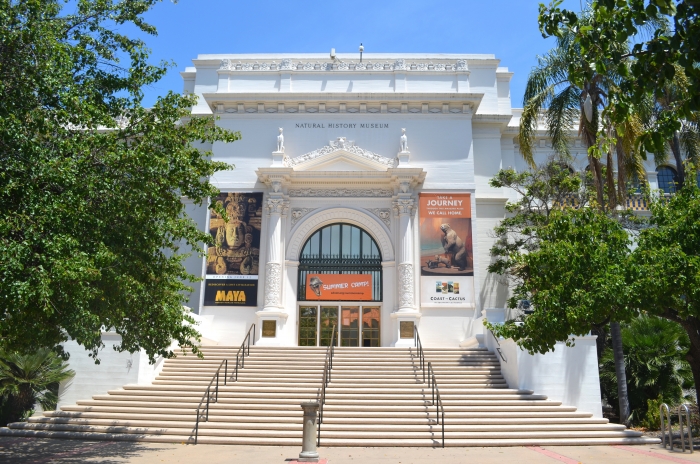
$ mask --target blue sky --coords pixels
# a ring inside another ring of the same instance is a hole
[[[158,36],[145,38],[154,59],[173,61],[177,64],[162,81],[145,90],[145,105],[151,105],[157,97],[171,90],[178,92],[182,90],[181,72],[198,54],[215,53],[328,53],[332,47],[339,53],[356,53],[361,41],[367,52],[387,52],[484,53],[493,54],[515,74],[511,84],[513,106],[520,107],[529,70],[536,64],[536,56],[543,54],[553,46],[552,39],[544,40],[538,30],[537,17],[539,2],[534,0],[463,0],[459,1],[437,0],[428,1],[406,0],[364,0],[284,1],[262,0],[245,2],[230,0],[180,0],[176,3],[165,0],[146,15],[147,20],[158,28]],[[581,0],[566,0],[563,6],[579,11]]]

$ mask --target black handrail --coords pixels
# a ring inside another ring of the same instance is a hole
[[[336,331],[336,327],[334,324],[329,346],[327,350],[324,366],[324,369],[322,381],[322,386],[319,392],[318,398],[319,408],[319,413],[317,423],[317,446],[320,446],[320,441],[321,425],[323,421],[323,408],[325,403],[326,389],[327,385],[331,381],[332,361],[334,353],[335,344],[334,343]]]
[[[242,343],[238,351],[236,356],[235,377],[234,381],[237,381],[238,377],[238,372],[239,366],[244,369],[244,361],[246,354],[246,340],[247,342],[247,355],[250,355],[251,333],[253,334],[253,344],[254,346],[255,329],[256,325],[253,323]]]
[[[194,444],[197,445],[198,435],[198,428],[202,411],[202,404],[206,398],[206,408],[204,409],[206,412],[204,422],[208,421],[209,407],[212,395],[211,390],[215,380],[216,382],[214,393],[214,403],[218,402],[219,382],[220,371],[223,366],[225,370],[223,379],[226,386],[227,382],[227,374],[228,360],[224,359],[219,366],[204,394],[198,406],[197,411],[195,430],[195,439]]]
[[[205,417],[204,422],[208,421],[209,406],[211,402],[212,392],[212,386],[216,380],[214,395],[214,403],[218,402],[219,383],[220,371],[224,366],[224,385],[227,385],[228,375],[228,360],[224,359],[219,366],[210,383],[205,391],[196,411],[195,439],[194,443],[196,446],[198,439],[198,432],[200,419],[202,415],[203,408],[205,412]],[[254,345],[255,324],[252,324],[239,350],[236,358],[235,381],[238,379],[239,356],[241,368],[244,368],[244,359],[246,355],[246,340],[247,342],[247,355],[250,355],[251,333],[253,333],[253,343]],[[206,398],[206,408],[201,407]],[[243,352],[241,356],[241,349]]]
[[[488,330],[491,335],[494,339],[496,341],[497,347],[496,349],[502,360],[507,363],[507,360],[505,356],[504,356],[500,347],[500,343],[498,339],[493,332],[494,331]]]
[[[428,380],[429,386],[432,391],[432,401],[431,405],[436,405],[436,417],[437,423],[442,426],[442,446],[444,449],[444,409],[440,394],[439,389],[437,385],[435,375],[432,366],[431,362],[428,362]]]
[[[419,366],[423,373],[423,384],[426,380],[425,363],[425,359],[423,351],[422,343],[419,336],[418,331],[416,326],[414,324],[414,344],[416,348],[417,354],[419,358]]]

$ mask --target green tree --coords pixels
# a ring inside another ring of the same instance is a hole
[[[640,233],[637,247],[632,254],[630,273],[633,288],[631,306],[680,324],[686,331],[690,342],[686,358],[692,370],[695,384],[700,386],[700,190],[694,182],[686,182],[683,188],[669,198],[657,198],[650,202],[651,218],[651,226]]]
[[[183,262],[187,246],[198,253],[209,238],[185,213],[182,196],[200,204],[218,192],[207,180],[214,172],[231,168],[227,164],[211,161],[207,148],[214,142],[232,142],[240,136],[217,127],[211,118],[189,117],[196,98],[169,93],[148,110],[142,106],[142,88],[161,79],[169,65],[151,65],[145,42],[120,33],[131,26],[151,36],[157,32],[142,17],[158,0],[78,0],[67,14],[58,0],[0,0],[0,223],[0,349],[10,352],[30,353],[42,347],[55,347],[70,337],[86,347],[95,358],[102,347],[101,330],[115,330],[123,339],[116,349],[130,351],[145,350],[153,361],[156,355],[173,356],[169,348],[173,339],[186,346],[199,336],[182,304],[189,289],[183,282],[196,280],[184,270]]]
[[[31,354],[22,354],[15,352],[0,351],[0,426],[5,426],[10,422],[15,422],[23,418],[38,403],[45,410],[53,410],[57,407],[59,383],[71,379],[75,374],[57,354],[50,350],[42,348]]]
[[[700,110],[700,94],[696,89],[700,88],[700,49],[697,45],[700,41],[700,2],[693,0],[598,0],[589,3],[590,16],[584,24],[576,12],[559,8],[562,0],[555,0],[547,6],[540,4],[539,24],[543,36],[570,37],[578,45],[583,60],[590,65],[583,68],[572,62],[569,67],[569,73],[578,79],[586,80],[597,74],[605,73],[612,68],[622,77],[619,83],[609,94],[609,117],[615,122],[623,121],[636,112],[641,104],[650,97],[655,100],[663,95],[664,89],[673,84],[678,69],[682,69],[689,85],[677,97],[672,105],[663,109],[650,127],[644,133],[640,139],[651,153],[663,151],[666,143],[681,126],[681,122],[693,120],[696,112]],[[617,45],[629,41],[634,43],[631,49],[622,49]],[[647,35],[639,33],[650,25],[654,25],[654,31]],[[670,20],[670,27],[663,26]]]
[[[681,403],[684,399],[684,391],[693,388],[693,379],[691,370],[685,358],[689,345],[688,335],[679,324],[659,317],[642,314],[622,327],[622,339],[625,356],[626,376],[629,381],[628,391],[632,421],[639,424],[645,420],[650,400],[659,400],[673,405]],[[612,347],[607,347],[600,361],[601,390],[614,407],[617,397],[617,380]]]

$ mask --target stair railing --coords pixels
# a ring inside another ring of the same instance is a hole
[[[438,425],[441,425],[442,429],[442,446],[444,449],[444,409],[440,394],[439,389],[437,385],[435,375],[432,366],[431,362],[428,362],[428,382],[432,392],[432,400],[431,407],[433,404],[436,408],[436,420]]]
[[[228,360],[224,359],[220,364],[218,368],[205,391],[196,411],[196,421],[194,435],[194,443],[196,446],[198,439],[198,433],[200,420],[204,415],[204,422],[208,421],[210,403],[214,403],[218,402],[218,398],[220,378],[220,370],[224,367],[223,384],[227,386],[228,374]],[[247,355],[250,355],[251,335],[252,332],[253,336],[252,341],[254,345],[255,324],[252,324],[239,350],[236,359],[235,380],[236,382],[238,377],[239,357],[240,357],[242,369],[244,366],[244,358],[246,355],[246,342],[247,344]]]
[[[426,381],[425,363],[425,359],[423,350],[422,343],[419,336],[417,327],[414,324],[414,344],[416,348],[418,359],[419,357],[419,366],[423,373],[423,383],[427,382]]]
[[[678,417],[680,428],[680,434],[682,451],[685,452],[685,437],[683,425],[683,416],[682,412],[684,412],[686,426],[687,424],[688,432],[689,450],[692,455],[694,448],[693,443],[691,422],[690,419],[690,410],[686,404],[683,404],[678,407]]]
[[[334,325],[332,330],[332,334],[325,358],[323,375],[322,380],[322,385],[318,395],[319,411],[317,422],[317,446],[320,446],[321,425],[323,421],[323,410],[325,402],[326,392],[326,387],[331,380],[332,362],[334,353],[335,343],[336,326]]]
[[[501,349],[499,340],[498,339],[493,332],[494,331],[488,330],[491,335],[495,341],[497,345],[497,347],[496,349],[502,360],[507,363],[507,359],[506,358],[503,354]]]
[[[238,377],[238,373],[239,367],[244,368],[244,362],[246,354],[246,342],[247,344],[247,355],[251,355],[250,354],[251,337],[254,345],[255,339],[255,328],[256,326],[254,322],[251,326],[238,351],[236,357],[235,376],[234,381],[237,381]]]
[[[666,436],[665,434],[666,430],[664,422],[666,422],[668,429],[668,439],[671,452],[673,449],[673,438],[671,424],[670,413],[670,409],[666,403],[662,403],[660,406],[660,428],[662,441],[662,445],[665,449],[666,445]],[[666,421],[664,421],[664,411],[666,415]]]
[[[225,386],[227,383],[227,376],[228,360],[224,359],[219,366],[208,386],[200,402],[196,411],[196,419],[194,443],[196,446],[198,439],[198,432],[200,419],[204,413],[204,422],[208,421],[210,403],[214,403],[218,402],[219,384],[220,372],[223,366],[224,370],[223,382]],[[206,399],[206,405],[204,408],[203,406]],[[214,387],[213,392],[212,387]]]

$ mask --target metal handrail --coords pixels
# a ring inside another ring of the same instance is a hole
[[[423,372],[423,383],[427,382],[426,381],[425,363],[425,359],[423,350],[422,343],[419,336],[417,327],[414,324],[414,344],[416,348],[417,354],[419,358],[419,364],[420,368]]]
[[[496,350],[500,356],[503,361],[507,363],[507,359],[506,358],[503,354],[500,345],[500,343],[494,333],[490,329],[488,330],[496,342],[497,346]]]
[[[432,405],[436,406],[436,418],[437,424],[442,425],[442,446],[444,449],[444,407],[441,398],[438,386],[436,380],[433,368],[431,362],[428,362],[428,379],[429,387],[432,391],[432,400],[431,407]]]
[[[202,413],[202,405],[206,398],[205,418],[204,422],[208,422],[209,408],[212,394],[211,390],[215,380],[216,381],[214,393],[214,403],[218,402],[219,382],[220,371],[223,366],[225,371],[223,379],[226,386],[227,382],[227,376],[228,360],[224,359],[219,366],[204,394],[198,406],[197,411],[195,430],[195,437],[194,444],[197,445],[199,424]]]
[[[669,437],[668,439],[670,447],[670,450],[673,450],[673,440],[671,424],[670,413],[670,409],[666,403],[662,403],[660,406],[660,426],[662,442],[662,445],[665,449],[666,445],[665,429],[664,422],[664,410],[666,414],[668,428]]]
[[[690,418],[690,410],[686,404],[683,404],[678,407],[678,416],[680,428],[680,434],[682,451],[685,452],[685,437],[683,427],[683,420],[682,409],[686,410],[685,411],[686,424],[688,428],[688,434],[689,448],[691,455],[694,449],[692,435],[692,430]]]
[[[327,350],[324,365],[324,369],[321,388],[318,395],[319,411],[317,422],[317,446],[320,446],[321,425],[323,421],[323,408],[325,403],[326,387],[331,380],[332,360],[334,353],[335,345],[334,343],[336,331],[336,327],[334,324],[332,331],[332,335],[330,340],[330,344]]]
[[[238,372],[239,366],[244,369],[244,361],[246,354],[246,340],[247,342],[247,355],[250,355],[251,333],[253,338],[253,344],[254,346],[255,328],[257,324],[253,323],[250,328],[239,349],[236,356],[235,377],[234,381],[237,381],[238,377]]]

